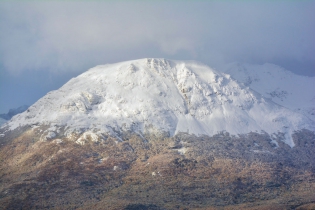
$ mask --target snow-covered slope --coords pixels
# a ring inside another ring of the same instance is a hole
[[[68,82],[58,90],[50,92],[33,105],[25,112],[12,118],[8,124],[11,130],[21,125],[47,124],[51,125],[52,136],[59,126],[65,126],[68,133],[75,131],[80,132],[90,131],[99,135],[103,133],[109,133],[113,135],[118,135],[119,131],[151,132],[158,133],[165,132],[173,135],[179,132],[189,132],[197,135],[201,134],[212,135],[224,130],[234,134],[247,133],[251,131],[274,133],[281,132],[286,134],[286,142],[291,146],[295,146],[290,136],[293,131],[305,128],[315,130],[312,121],[303,115],[296,113],[265,98],[258,93],[232,79],[229,75],[218,72],[205,65],[191,61],[171,61],[163,59],[142,59],[95,67]]]
[[[225,66],[222,70],[230,75],[238,81],[243,83],[252,89],[260,93],[265,97],[269,98],[273,101],[292,110],[302,113],[311,119],[315,121],[315,77],[311,77],[296,75],[276,65],[272,64],[257,65],[249,64],[232,63]]]

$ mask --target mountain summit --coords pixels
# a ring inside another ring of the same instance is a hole
[[[281,133],[285,134],[285,142],[291,146],[295,146],[290,136],[293,132],[304,128],[314,130],[312,121],[303,115],[292,111],[271,101],[248,87],[231,78],[230,75],[219,72],[203,64],[192,61],[174,61],[163,59],[154,59],[148,58],[113,64],[98,66],[91,69],[68,82],[58,90],[50,92],[33,105],[25,112],[13,118],[8,124],[11,129],[26,125],[38,125],[43,124],[50,125],[50,135],[55,135],[59,127],[66,126],[66,134],[69,135],[74,132],[79,133],[90,131],[99,136],[106,133],[116,136],[121,132],[128,131],[144,133],[152,132],[172,136],[179,132],[185,132],[197,135],[213,135],[222,131],[226,131],[232,134],[242,134],[252,132],[266,132],[270,134]]]

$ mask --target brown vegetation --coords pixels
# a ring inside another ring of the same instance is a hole
[[[0,209],[127,209],[193,209],[197,210],[216,209],[314,209],[315,201],[315,160],[314,145],[315,133],[306,130],[298,132],[294,135],[296,146],[292,149],[277,139],[279,147],[275,145],[267,134],[252,133],[240,136],[231,136],[227,133],[222,133],[212,137],[204,136],[199,137],[182,133],[173,137],[148,135],[144,137],[133,133],[125,133],[122,137],[123,141],[107,136],[96,143],[87,138],[84,145],[77,144],[74,140],[68,139],[61,134],[53,139],[46,141],[41,141],[39,129],[26,128],[13,132],[7,132],[5,137],[1,138],[0,157]]]

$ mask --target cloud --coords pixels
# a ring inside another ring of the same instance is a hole
[[[164,2],[152,1],[147,3],[140,1],[126,2],[122,1],[86,2],[48,2],[0,2],[0,63],[7,71],[16,73],[27,70],[47,70],[56,72],[71,71],[81,71],[93,66],[100,64],[144,57],[165,57],[175,59],[192,59],[199,60],[211,65],[215,65],[234,61],[262,63],[266,62],[289,61],[297,63],[308,63],[310,67],[315,64],[314,58],[315,50],[314,42],[315,28],[315,16],[313,10],[315,6],[314,1],[289,2],[285,1],[269,2],[264,1],[246,2],[242,1],[235,3],[231,2],[207,1]]]

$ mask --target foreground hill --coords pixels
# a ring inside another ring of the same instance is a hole
[[[315,136],[314,121],[304,114],[295,111],[290,107],[281,106],[228,75],[214,70],[204,65],[195,62],[173,61],[162,59],[143,59],[96,67],[71,80],[58,90],[49,93],[23,113],[14,117],[0,129],[0,208],[7,209],[156,209],[315,209]]]
[[[223,133],[212,136],[196,136],[185,133],[179,133],[172,137],[159,137],[152,135],[141,135],[134,133],[126,133],[118,139],[110,136],[98,143],[88,136],[84,139],[85,145],[78,144],[62,135],[47,141],[40,141],[40,131],[44,127],[34,128],[24,128],[8,134],[2,141],[0,153],[0,175],[0,201],[2,209],[124,209],[228,209],[314,209],[315,203],[315,173],[314,132],[304,130],[293,134],[294,145],[293,149],[281,141],[281,135],[278,140],[272,140],[268,134],[251,133],[244,135],[234,136],[227,133]]]

